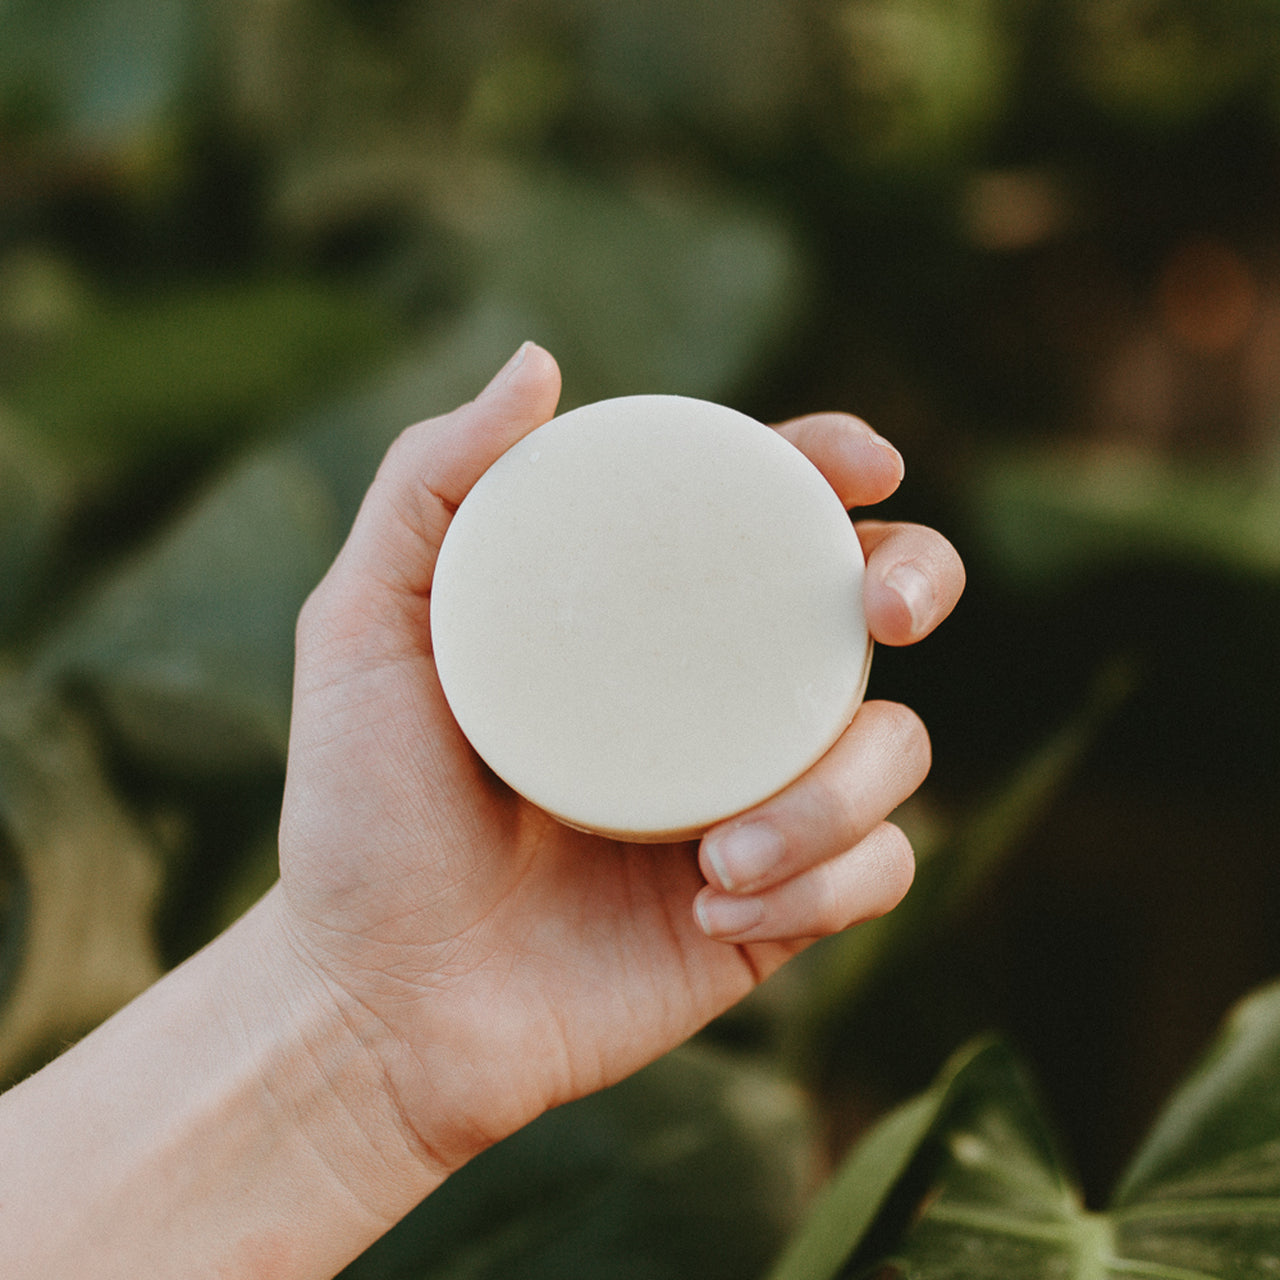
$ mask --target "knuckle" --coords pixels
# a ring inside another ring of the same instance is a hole
[[[338,566],[334,566],[326,576],[311,590],[297,614],[294,631],[295,652],[299,660],[333,654],[360,630],[364,612],[360,594],[353,590]]]
[[[839,879],[831,866],[827,865],[816,870],[811,877],[811,905],[805,922],[806,930],[817,936],[826,936],[840,931],[848,926],[852,912]]]
[[[909,839],[899,827],[886,821],[881,823],[865,841],[838,859],[813,869],[806,877],[806,901],[804,915],[804,931],[813,936],[825,936],[840,932],[856,924],[884,915],[898,905],[909,890],[915,876],[915,858]]]
[[[328,611],[327,604],[327,578],[321,580],[309,593],[298,612],[295,624],[295,644],[299,650],[305,649],[323,632]]]
[[[810,780],[805,801],[812,815],[817,815],[823,828],[838,833],[842,841],[847,833],[855,830],[859,823],[856,800],[856,788],[850,787],[850,780],[843,771],[815,771]]]

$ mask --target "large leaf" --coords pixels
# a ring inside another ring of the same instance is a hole
[[[608,183],[551,165],[518,165],[424,146],[421,140],[393,135],[354,154],[340,149],[323,153],[294,173],[280,197],[280,217],[297,232],[318,236],[363,212],[362,197],[374,212],[389,202],[422,220],[423,258],[451,257],[466,310],[478,299],[500,299],[529,318],[529,333],[557,355],[565,370],[567,402],[655,390],[711,398],[728,396],[793,329],[807,285],[807,265],[794,233],[764,206],[684,173]]]
[[[345,1280],[601,1280],[737,1280],[759,1274],[794,1223],[811,1185],[816,1157],[813,1125],[803,1098],[794,1087],[756,1066],[697,1047],[685,1047],[612,1089],[551,1112],[458,1171],[397,1228],[343,1273]]]
[[[928,1090],[895,1109],[864,1137],[816,1201],[801,1232],[794,1237],[769,1274],[769,1280],[826,1280],[841,1273],[843,1266],[884,1208],[887,1200],[949,1108],[956,1090],[965,1086],[970,1063],[982,1048],[962,1050]]]
[[[206,284],[185,282],[152,297],[97,300],[80,308],[72,321],[15,375],[7,395],[45,446],[55,451],[85,487],[99,488],[128,469],[152,468],[186,451],[225,452],[254,427],[294,413],[342,374],[383,355],[388,318],[365,295],[304,278],[279,275]]]
[[[750,205],[705,188],[654,184],[617,188],[548,171],[528,174],[505,173],[500,187],[451,211],[463,219],[472,239],[475,269],[486,288],[520,303],[539,320],[538,336],[564,361],[571,399],[657,390],[710,398],[725,396],[767,354],[796,319],[805,277],[799,248],[781,223]]]
[[[887,1119],[854,1150],[824,1201],[789,1250],[771,1280],[830,1280],[866,1276],[920,1280],[1037,1280],[1045,1276],[1090,1280],[1143,1276],[1156,1280],[1253,1280],[1274,1273],[1280,1253],[1280,985],[1270,986],[1243,1002],[1203,1061],[1173,1097],[1104,1213],[1087,1210],[1059,1155],[1034,1090],[1008,1047],[990,1043],[950,1069],[930,1091]],[[867,1206],[884,1206],[873,1221]]]
[[[1061,1163],[1032,1088],[1013,1054],[1002,1042],[990,1042],[963,1053],[922,1100],[889,1117],[856,1148],[835,1185],[843,1194],[829,1197],[769,1280],[834,1280],[861,1276],[910,1277],[914,1280],[1040,1280],[1045,1276],[1100,1279],[1113,1273],[1105,1270],[1107,1231],[1085,1208]],[[925,1099],[933,1100],[921,1116],[929,1124],[906,1135],[917,1140],[913,1151],[898,1151],[891,1172],[900,1176],[890,1193],[881,1188],[885,1172],[871,1159],[885,1132]],[[808,1238],[839,1225],[844,1212],[851,1219],[840,1249],[818,1250]],[[862,1184],[870,1180],[886,1206],[874,1222],[867,1222]]]
[[[245,455],[139,553],[104,576],[41,649],[32,677],[58,687],[72,685],[89,696],[116,740],[132,757],[165,774],[244,777],[282,764],[287,741],[297,611],[333,558],[382,453],[398,431],[416,417],[449,408],[473,395],[516,345],[525,325],[515,312],[483,305],[363,391],[299,421],[278,443]]]
[[[129,749],[166,770],[243,773],[279,766],[288,736],[293,631],[299,607],[335,552],[339,537],[332,502],[316,473],[286,451],[274,451],[251,459],[227,478],[153,546],[103,584],[69,626],[44,653],[39,673],[86,689]]]
[[[1013,1055],[1004,1046],[993,1046],[971,1061],[953,1093],[947,1116],[932,1136],[923,1158],[934,1165],[926,1189],[901,1240],[887,1247],[876,1263],[882,1274],[975,1280],[979,1277],[1103,1276],[1108,1255],[1106,1229],[1085,1207],[1060,1162],[1034,1094]]]
[[[1117,1251],[1148,1260],[1167,1269],[1159,1274],[1208,1274],[1221,1280],[1244,1280],[1276,1273],[1280,1257],[1280,985],[1271,985],[1241,1003],[1200,1065],[1171,1098],[1123,1179],[1115,1197],[1112,1215]]]

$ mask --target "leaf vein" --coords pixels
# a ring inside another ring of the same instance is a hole
[[[1246,1216],[1253,1218],[1274,1216],[1280,1219],[1280,1197],[1225,1197],[1218,1199],[1156,1201],[1122,1207],[1111,1211],[1113,1221],[1126,1223],[1148,1219],[1227,1216],[1234,1217]]]
[[[934,1204],[927,1217],[937,1222],[1018,1238],[1031,1242],[1050,1243],[1086,1256],[1100,1265],[1097,1273],[1141,1277],[1147,1280],[1220,1280],[1217,1276],[1197,1270],[1178,1267],[1151,1260],[1120,1257],[1102,1243],[1109,1240],[1109,1233],[1099,1234],[1088,1227],[1094,1215],[1082,1214],[1077,1218],[1056,1223],[1031,1221],[977,1208]],[[1119,1215],[1101,1215],[1102,1220],[1113,1219]]]
[[[961,1226],[1024,1239],[1056,1243],[1068,1247],[1076,1237],[1071,1222],[1039,1222],[972,1207],[950,1206],[936,1203],[929,1209],[928,1218],[951,1225]]]

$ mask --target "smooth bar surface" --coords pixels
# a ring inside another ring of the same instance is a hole
[[[633,840],[685,838],[772,795],[814,763],[847,725],[864,693],[870,650],[862,602],[863,555],[847,514],[821,474],[798,450],[766,426],[723,406],[675,396],[634,396],[590,404],[556,418],[514,446],[477,483],[454,517],[439,555],[431,599],[432,642],[441,682],[458,723],[481,757],[515,790],[568,824]]]

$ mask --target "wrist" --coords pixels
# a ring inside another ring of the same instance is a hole
[[[0,1237],[21,1245],[5,1264],[17,1278],[74,1275],[90,1280],[141,1275],[165,1277],[333,1276],[443,1180],[406,1131],[378,1070],[377,1055],[290,943],[271,893],[233,927],[44,1069],[0,1098],[0,1150],[24,1151],[21,1161],[0,1162]]]
[[[370,960],[370,948],[357,932],[324,929],[296,910],[287,886],[277,886],[256,908],[255,937],[243,958],[267,974],[282,973],[294,992],[290,1005],[313,1010],[294,1040],[309,1060],[342,1059],[346,1084],[334,1090],[347,1117],[375,1155],[374,1165],[387,1165],[392,1195],[403,1198],[402,1214],[463,1165],[547,1108],[540,1096],[524,1088],[537,1073],[507,1079],[500,1092],[495,1091],[492,1065],[501,1061],[502,1037],[495,1033],[492,1013],[471,991],[469,983],[455,984],[425,968],[417,949],[387,944]],[[326,1148],[349,1150],[349,1145],[327,1143]],[[241,985],[251,991],[255,983],[251,976]]]
[[[288,921],[288,909],[277,886],[222,939],[230,953],[226,961],[237,970],[230,983],[230,1009],[250,1062],[281,1123],[290,1126],[318,1163],[317,1176],[326,1176],[384,1231],[445,1179],[451,1168],[438,1159],[405,1115],[386,1068],[388,1032],[374,1014],[331,980],[300,944]]]

